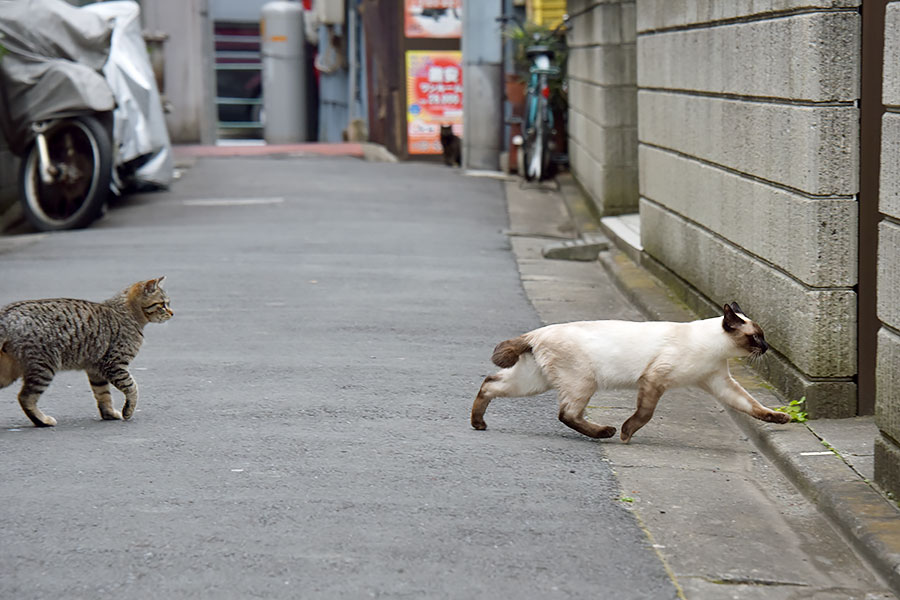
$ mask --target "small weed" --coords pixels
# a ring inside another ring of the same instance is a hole
[[[633,503],[635,498],[627,496],[623,496],[618,499],[622,502]]]
[[[791,422],[797,422],[801,423],[808,420],[808,414],[803,410],[805,402],[805,396],[798,400],[791,401],[788,405],[776,408],[773,410],[788,414],[791,418]]]
[[[827,448],[829,450],[836,455],[840,457],[840,455],[838,451],[829,443],[825,440],[823,440],[825,439],[821,440],[821,444]]]

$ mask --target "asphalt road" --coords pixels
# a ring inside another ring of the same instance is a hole
[[[131,369],[142,390],[136,414],[130,422],[102,422],[83,373],[60,373],[39,405],[60,422],[55,429],[34,429],[16,404],[17,384],[0,392],[0,598],[554,598],[559,597],[674,598],[676,590],[622,495],[602,447],[558,423],[554,396],[493,403],[486,433],[471,430],[467,415],[495,343],[540,324],[524,293],[506,235],[507,220],[502,185],[437,166],[367,163],[351,159],[201,159],[167,192],[133,197],[89,230],[19,239],[0,253],[0,304],[24,298],[67,296],[101,300],[134,281],[164,274],[176,316],[166,325],[147,325],[144,347]]]

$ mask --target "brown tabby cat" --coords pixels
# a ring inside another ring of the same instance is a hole
[[[164,276],[156,279],[134,283],[117,295],[101,303],[75,299],[52,299],[19,301],[0,308],[0,390],[22,377],[24,382],[17,398],[23,410],[36,426],[55,426],[57,421],[37,408],[37,403],[58,370],[85,370],[103,420],[130,419],[138,402],[138,388],[127,368],[138,352],[143,340],[143,328],[149,322],[161,323],[173,317],[168,296],[161,286]],[[110,382],[126,396],[122,413],[113,408],[109,386]]]

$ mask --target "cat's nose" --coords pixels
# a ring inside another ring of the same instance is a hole
[[[769,347],[767,343],[763,340],[761,340],[760,343],[760,352],[761,354],[765,353],[768,349]]]

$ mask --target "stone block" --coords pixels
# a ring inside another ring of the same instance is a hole
[[[891,2],[887,4],[886,11],[883,83],[882,97],[885,105],[894,106],[900,106],[900,38],[897,34],[900,29],[900,3]]]
[[[628,43],[635,43],[637,36],[637,22],[636,24],[637,15],[636,2],[624,2],[621,6],[622,14],[621,19],[623,31],[623,42]]]
[[[856,8],[860,6],[860,0],[638,0],[637,5],[637,31],[642,32],[677,27],[696,26],[711,22],[724,21],[748,17],[768,16],[772,13],[791,12],[801,10]]]
[[[569,142],[570,165],[574,175],[588,194],[601,215],[613,215],[636,211],[638,204],[637,166],[612,166],[604,164],[596,158],[574,138],[570,137]]]
[[[879,208],[881,212],[900,219],[900,114],[892,113],[885,113],[882,120],[882,137],[881,160],[880,191]]]
[[[636,67],[635,44],[627,44],[604,46],[590,46],[570,49],[568,56],[567,72],[570,76],[585,81],[603,85],[635,85],[637,71]]]
[[[605,166],[629,166],[633,167],[637,165],[637,135],[635,126],[615,127],[604,127],[598,124],[587,115],[571,108],[569,112],[568,131],[570,139],[574,139],[584,147]]]
[[[887,325],[895,329],[900,330],[900,285],[900,224],[885,220],[879,224],[878,270],[878,288],[877,311],[879,319]]]
[[[883,490],[893,493],[895,497],[900,497],[900,448],[890,439],[882,434],[875,438],[874,449],[874,463],[875,481]]]
[[[570,108],[587,115],[601,126],[636,126],[637,120],[637,89],[634,85],[618,86],[605,86],[570,78],[568,96]]]
[[[639,150],[640,194],[693,221],[780,268],[811,287],[851,287],[857,283],[857,202],[851,198],[812,198],[660,149],[642,145]]]
[[[579,46],[620,44],[629,41],[634,41],[635,34],[633,21],[630,22],[631,31],[630,35],[626,30],[623,9],[623,4],[635,5],[633,1],[624,3],[616,2],[597,4],[590,10],[572,20],[572,32],[569,39],[570,47]],[[584,9],[585,2],[571,3],[568,9],[570,14],[575,14]]]
[[[713,93],[823,102],[854,102],[858,97],[860,15],[854,12],[827,12],[796,15],[780,19],[735,23],[714,27],[673,31],[641,36],[637,44],[638,64],[638,83],[640,87],[698,91]]]
[[[880,430],[896,440],[900,440],[900,336],[895,332],[882,327],[877,334],[876,387],[875,420]]]
[[[753,317],[761,323],[771,344],[808,378],[850,377],[856,374],[856,295],[851,289],[817,289],[808,287],[777,269],[727,242],[715,234],[667,210],[655,203],[642,198],[640,204],[642,243],[646,252],[716,303],[736,301]]]
[[[644,90],[638,90],[638,134],[641,142],[669,149],[813,195],[854,195],[858,190],[858,109],[847,106],[809,106],[739,100]]]

